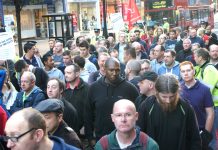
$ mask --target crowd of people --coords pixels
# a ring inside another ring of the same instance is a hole
[[[107,38],[100,35],[100,29],[94,29],[95,34],[92,38],[87,35],[68,40],[65,46],[59,39],[49,39],[48,44],[50,48],[44,55],[40,54],[35,41],[27,41],[24,45],[24,56],[16,61],[10,60],[0,61],[0,139],[1,143],[0,149],[50,150],[79,149],[90,150],[94,149],[99,150],[125,149],[142,150],[218,150],[218,43],[217,35],[212,32],[212,26],[202,22],[198,28],[190,27],[183,31],[180,27],[168,29],[158,26],[145,31],[136,25],[129,33],[121,31],[116,35],[111,33]]]

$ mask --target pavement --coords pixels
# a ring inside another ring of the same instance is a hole
[[[39,51],[41,55],[41,56],[46,53],[49,49],[49,47],[48,42],[49,38],[30,38],[26,39],[22,39],[22,45],[23,45],[27,42],[25,41],[29,41],[33,40],[37,42],[37,43],[36,45],[39,50]],[[74,37],[77,37],[81,35],[88,35],[92,34],[88,31],[78,31],[80,32],[75,32],[74,35]],[[16,43],[15,42],[16,54],[18,57],[19,55],[18,44]]]

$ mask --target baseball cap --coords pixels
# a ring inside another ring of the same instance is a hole
[[[143,73],[138,77],[136,77],[136,79],[138,82],[142,81],[146,79],[154,82],[156,81],[158,77],[157,73],[156,73],[152,71],[147,71]]]
[[[201,21],[201,22],[199,23],[203,25],[207,23],[205,21]]]
[[[101,29],[95,28],[94,27],[94,32],[99,32],[100,30]]]
[[[42,101],[40,103],[39,102],[35,108],[36,109],[42,113],[45,112],[56,112],[63,113],[64,111],[64,105],[62,101],[58,99],[49,99]]]

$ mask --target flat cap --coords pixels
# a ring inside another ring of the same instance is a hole
[[[64,105],[62,101],[58,99],[47,99],[43,101],[42,101],[38,104],[37,105],[35,108],[36,109],[42,113],[45,112],[54,112],[63,113],[64,111]]]
[[[145,79],[155,82],[156,81],[158,77],[157,73],[156,73],[152,71],[147,71],[143,73],[138,77],[136,77],[136,80],[140,82],[141,81],[145,80]]]

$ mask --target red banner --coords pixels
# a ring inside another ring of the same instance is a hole
[[[136,5],[135,0],[129,0],[128,10],[127,17],[128,24],[129,28],[129,31],[133,26],[133,24],[140,20],[141,20],[141,15],[140,17],[139,11]]]

